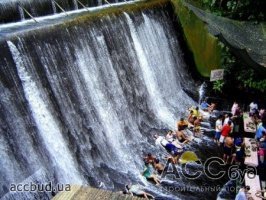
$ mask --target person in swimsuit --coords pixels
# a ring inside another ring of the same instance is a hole
[[[126,190],[125,194],[126,193],[127,194],[139,196],[143,196],[144,198],[149,199],[149,197],[153,199],[154,199],[154,196],[144,191],[142,186],[140,185],[135,185],[129,184],[125,186]]]
[[[157,186],[158,185],[160,184],[160,181],[154,173],[153,175],[153,172],[152,165],[148,163],[145,163],[145,167],[143,173],[142,171],[142,175],[148,180],[151,180],[155,182]]]
[[[228,163],[230,158],[231,158],[233,152],[234,140],[231,136],[227,136],[224,141],[224,146],[223,150],[224,154],[223,153],[223,158],[226,163]]]

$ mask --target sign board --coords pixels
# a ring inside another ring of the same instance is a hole
[[[210,77],[210,81],[213,81],[222,80],[224,75],[224,69],[218,69],[216,70],[212,70],[211,73]]]

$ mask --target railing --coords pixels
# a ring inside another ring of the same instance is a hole
[[[38,23],[38,21],[36,19],[37,15],[35,18],[22,4],[18,3],[17,2],[18,9],[20,13],[21,20],[25,20],[25,14],[35,22]],[[57,8],[67,16],[69,16],[69,15],[65,9],[55,0],[50,0],[53,13],[53,14],[57,13]],[[89,7],[85,5],[79,0],[72,0],[74,1],[75,9],[79,9],[79,6],[88,11],[90,9],[88,9]],[[106,3],[105,4],[111,5],[112,3],[111,4],[108,0],[104,0],[102,1]],[[118,0],[114,2],[117,3],[118,1]],[[126,2],[126,0],[123,1]],[[131,0],[133,1],[135,0]]]

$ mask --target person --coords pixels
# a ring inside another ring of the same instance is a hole
[[[200,108],[204,111],[208,111],[209,106],[211,106],[206,102],[208,101],[204,100],[203,101],[200,106]]]
[[[265,133],[266,129],[266,124],[262,123],[261,122],[258,126],[255,136],[255,139],[258,141],[262,138],[263,134],[264,131]]]
[[[236,200],[247,200],[248,198],[247,199],[247,194],[250,189],[250,186],[243,186],[243,187],[239,189],[239,191],[236,196],[235,199]]]
[[[238,137],[234,139],[234,145],[235,145],[233,149],[232,160],[231,164],[233,164],[233,162],[234,162],[239,165],[244,163],[245,154],[244,149],[244,140],[242,138]]]
[[[225,117],[223,125],[228,124],[228,121],[231,121],[231,126],[230,124],[231,128],[231,134],[233,132],[234,124],[232,121],[232,113],[227,113],[229,114],[225,114]]]
[[[215,123],[215,131],[214,142],[218,144],[221,134],[222,127],[222,123],[223,115],[219,115],[219,116]]]
[[[144,162],[146,162],[153,165],[156,159],[151,153],[148,153],[147,156],[144,157]]]
[[[189,140],[185,134],[181,131],[176,131],[176,137],[179,142],[183,144],[185,144],[189,142]]]
[[[227,136],[224,141],[223,156],[224,161],[227,163],[228,163],[230,158],[231,158],[233,152],[234,140],[231,136]],[[233,158],[232,161],[233,163]]]
[[[200,118],[195,116],[194,119],[194,125],[193,123],[194,127],[193,130],[194,136],[199,137],[200,135],[200,126],[201,122]]]
[[[156,184],[157,185],[161,184],[160,183],[160,181],[154,173],[153,175],[153,172],[151,164],[147,163],[145,163],[145,167],[142,173],[142,174],[145,178],[149,180],[153,180]]]
[[[155,144],[158,146],[164,146],[162,147],[166,146],[166,144],[170,143],[165,139],[166,138],[162,136],[158,136],[157,133],[155,136],[154,134]]]
[[[166,138],[167,141],[172,142],[174,141],[174,132],[171,130],[170,129],[167,133]]]
[[[173,164],[178,164],[179,159],[181,154],[177,152],[176,151],[173,155],[169,156],[166,157],[167,161],[168,160]]]
[[[164,146],[167,151],[171,154],[173,155],[174,154],[182,151],[182,149],[180,149],[173,144],[171,143],[169,143]]]
[[[260,139],[259,144],[259,150],[258,152],[260,163],[264,164],[266,148],[266,132],[264,131],[263,130],[263,135]]]
[[[183,119],[185,118],[180,118],[180,120],[177,124],[177,130],[180,131],[185,130],[188,126],[188,122]]]
[[[261,108],[259,111],[259,118],[262,119],[263,119],[266,113],[265,110],[265,108]]]
[[[198,119],[200,116],[199,108],[197,106],[196,108],[191,111],[193,111],[193,115],[197,117]]]
[[[193,125],[194,123],[194,119],[193,110],[191,110],[189,115],[187,121]]]
[[[231,121],[227,121],[229,122],[223,126],[221,131],[221,135],[219,141],[219,145],[222,143],[224,143],[224,139],[229,135],[230,132],[231,134]]]
[[[155,162],[154,167],[157,172],[159,175],[163,172],[164,168],[164,165],[158,161],[160,160],[158,159],[156,159]]]
[[[208,108],[208,112],[210,113],[216,108],[216,104],[215,103],[211,103],[211,104]]]
[[[240,109],[238,104],[235,100],[232,106],[231,111],[231,112],[233,116],[236,116],[240,114]]]
[[[250,103],[249,108],[250,108],[250,112],[249,112],[252,117],[257,111],[258,113],[258,103],[257,105],[256,101],[254,101]]]
[[[147,199],[151,198],[154,199],[154,196],[144,191],[142,186],[140,185],[135,185],[129,184],[125,186],[126,190],[126,191],[122,193],[126,193],[129,194],[133,196],[133,195],[142,196]]]
[[[155,140],[156,138],[155,144],[163,147],[170,153],[173,154],[175,152],[179,152],[183,151],[182,148],[177,147],[177,146],[172,143],[168,142],[163,136],[154,135]]]

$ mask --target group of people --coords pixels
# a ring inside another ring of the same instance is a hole
[[[242,117],[242,112],[238,103],[234,101],[230,114],[229,112],[223,115],[219,115],[215,123],[215,127],[214,142],[223,149],[223,158],[226,163],[231,164],[235,163],[238,164],[243,164],[245,157],[245,146],[243,137],[234,135],[235,124],[235,119]],[[165,136],[154,135],[155,144],[166,150],[167,154],[166,159],[174,164],[178,164],[180,156],[183,152],[184,146],[192,140],[190,136],[187,133],[186,129],[191,129],[195,138],[201,134],[200,127],[203,118],[199,110],[199,107],[196,107],[189,109],[189,114],[186,121],[183,117],[177,123],[177,130],[173,131],[169,129]],[[258,125],[256,136],[258,143],[260,159],[264,163],[264,158],[266,146],[266,113],[264,109],[259,110],[257,105],[254,101],[250,105],[250,114]],[[145,165],[142,175],[148,180],[153,181],[156,185],[160,185],[160,176],[166,166],[157,158],[150,153],[149,153],[143,158]],[[133,194],[142,196],[146,198],[153,198],[153,196],[141,189],[141,186],[127,185],[126,190],[127,194]],[[205,101],[200,105],[201,109],[207,112],[212,112],[215,107],[215,103],[210,105]],[[241,192],[238,196],[242,196]]]
[[[186,129],[190,128],[194,134],[195,137],[200,130],[200,123],[202,118],[199,111],[198,107],[194,108],[190,109],[190,113],[187,119],[182,118],[176,123],[177,129],[175,130],[169,130],[164,136],[154,135],[155,143],[158,146],[163,148],[167,152],[167,156],[163,158],[173,164],[179,164],[179,159],[181,155],[184,151],[184,146],[192,141],[192,138],[187,134]],[[143,158],[144,162],[144,169],[142,174],[146,179],[151,181],[158,185],[160,184],[160,177],[166,165],[153,155],[151,153],[147,153],[147,155]],[[123,193],[126,194],[132,194],[146,198],[153,198],[152,195],[144,191],[140,185],[127,185]]]
[[[234,135],[235,126],[235,122],[237,118],[242,117],[242,111],[238,103],[235,101],[232,106],[231,113],[227,113],[219,116],[215,123],[215,129],[214,142],[223,148],[223,158],[226,163],[231,164],[235,163],[240,164],[244,164],[245,155],[247,151],[245,151],[245,146],[243,138],[243,135],[239,134],[238,135]],[[257,129],[255,137],[258,143],[259,154],[260,156],[260,160],[263,164],[265,155],[266,143],[266,114],[263,109],[259,110],[256,103],[252,102],[249,106],[250,106],[249,115],[257,126]]]

